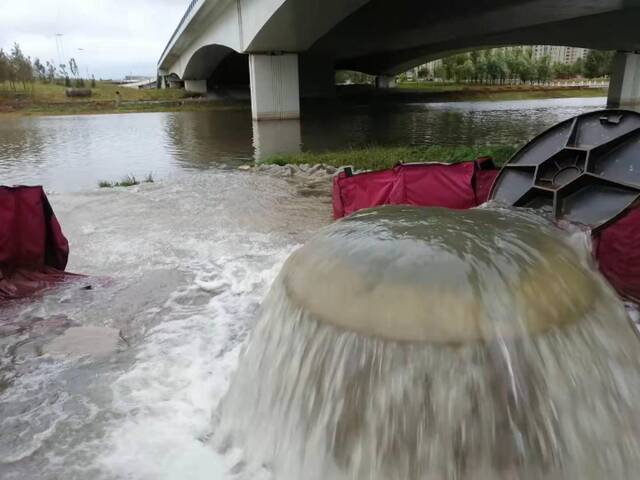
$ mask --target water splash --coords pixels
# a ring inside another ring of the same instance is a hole
[[[590,262],[588,252],[580,250],[565,234],[534,214],[487,208],[462,212],[404,207],[387,207],[363,212],[328,227],[290,257],[273,286],[217,417],[217,442],[224,448],[241,445],[246,451],[246,473],[266,465],[276,479],[488,479],[631,478],[640,466],[640,406],[640,360],[638,342],[623,306]]]

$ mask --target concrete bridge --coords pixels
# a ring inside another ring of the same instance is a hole
[[[416,0],[193,0],[168,43],[158,63],[158,69],[165,85],[172,81],[183,81],[187,90],[203,93],[216,86],[250,85],[253,118],[257,120],[299,118],[301,96],[330,96],[334,90],[334,73],[336,69],[356,70],[377,76],[379,86],[388,86],[393,76],[432,59],[448,54],[472,49],[511,45],[541,44],[562,45],[617,51],[608,100],[613,105],[640,102],[640,0],[448,0],[444,2]]]

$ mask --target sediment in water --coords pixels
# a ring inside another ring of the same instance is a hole
[[[248,463],[267,464],[277,479],[501,479],[632,478],[640,466],[640,366],[638,342],[622,304],[590,263],[589,256],[547,221],[528,213],[486,208],[463,212],[403,207],[387,207],[365,211],[328,227],[288,259],[264,303],[262,314],[247,344],[229,391],[220,406],[217,441],[243,446]]]

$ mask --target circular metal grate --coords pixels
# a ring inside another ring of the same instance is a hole
[[[544,209],[556,218],[586,225],[595,230],[612,221],[640,198],[640,114],[632,111],[622,110],[602,110],[584,114],[562,122],[539,135],[514,155],[501,171],[492,188],[490,198],[515,206]]]

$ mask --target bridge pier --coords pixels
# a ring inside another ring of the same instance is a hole
[[[619,51],[615,55],[612,73],[610,83],[607,103],[609,107],[618,107],[623,105],[636,104],[640,103],[640,53],[623,52]]]
[[[249,65],[252,114],[254,120],[273,120],[296,119],[300,118],[298,54],[249,54]]]
[[[270,156],[278,154],[283,154],[300,153],[302,142],[300,120],[280,120],[282,121],[253,122],[253,135],[254,157],[259,162]]]
[[[396,87],[396,83],[395,76],[391,75],[378,75],[375,79],[375,84],[376,88],[392,88]]]
[[[185,90],[189,92],[207,94],[207,80],[184,80]]]

